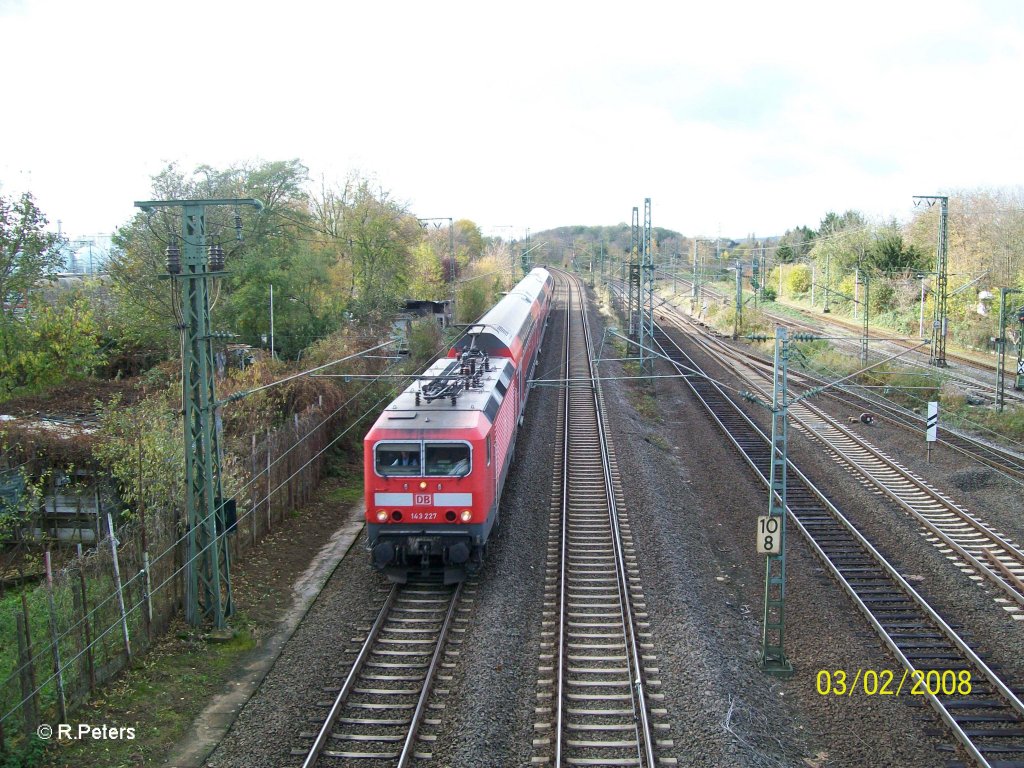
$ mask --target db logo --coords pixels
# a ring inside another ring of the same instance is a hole
[[[414,504],[419,505],[432,505],[432,498],[431,494],[414,494]]]

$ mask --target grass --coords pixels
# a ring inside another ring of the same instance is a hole
[[[666,453],[672,453],[672,447],[666,439],[659,433],[656,433],[644,438],[648,443]]]
[[[326,501],[340,505],[349,506],[356,503],[362,499],[364,490],[363,466],[360,461],[352,461],[334,460],[329,467],[329,475],[338,480],[338,486],[325,493],[324,497]]]
[[[647,389],[646,382],[634,383],[629,389],[629,398],[632,405],[638,414],[647,421],[654,421],[659,417],[660,413],[656,399],[649,393],[643,390]]]
[[[169,633],[142,659],[72,718],[73,727],[78,723],[136,728],[134,740],[72,741],[51,742],[41,761],[33,764],[45,768],[72,766],[79,768],[127,768],[135,766],[163,765],[172,747],[181,739],[210,696],[219,692],[226,682],[236,675],[238,664],[256,644],[243,615],[238,614],[232,622],[239,628],[227,642],[207,642],[202,636],[184,630],[183,625]],[[103,711],[102,722],[91,712]]]
[[[0,768],[33,768],[39,765],[43,757],[46,747],[46,742],[37,737],[33,737],[26,742],[5,753],[0,754]]]
[[[18,646],[15,616],[23,613],[21,598],[23,592],[29,605],[31,639],[36,680],[41,686],[38,696],[41,719],[46,722],[46,713],[56,710],[57,692],[55,681],[46,682],[52,675],[51,637],[48,592],[44,584],[33,584],[8,592],[0,603],[0,683],[10,677],[8,684],[0,688],[0,709],[6,714],[21,698],[21,687],[17,678],[18,660]],[[114,587],[112,578],[104,571],[97,573],[89,567],[87,575],[87,592],[90,610],[96,612],[89,618],[94,640],[93,656],[98,669],[108,665],[122,653],[120,631],[107,632],[102,639],[97,639],[100,631],[111,626],[119,627],[119,613],[117,603],[113,598]],[[58,630],[63,636],[59,643],[61,657],[65,664],[79,653],[79,643],[82,639],[78,623],[81,616],[71,593],[79,590],[77,578],[58,571],[54,580],[54,605]],[[63,673],[65,688],[71,690],[83,684],[83,664],[75,663],[66,666]],[[127,617],[131,637],[138,637],[142,631],[141,614],[135,610]],[[19,709],[3,723],[8,732],[21,732],[21,713]],[[125,579],[125,601],[130,606],[137,597],[137,586],[129,586]]]

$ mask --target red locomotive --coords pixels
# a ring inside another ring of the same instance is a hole
[[[528,392],[526,382],[533,369],[542,340],[553,293],[553,278],[546,269],[534,269],[462,336],[446,357],[439,359],[387,407],[364,438],[364,468],[367,529],[373,564],[393,581],[404,582],[411,571],[424,573],[443,566],[446,584],[459,581],[480,568],[487,541],[498,520],[500,495],[508,472]]]

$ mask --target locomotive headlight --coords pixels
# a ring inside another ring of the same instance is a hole
[[[469,522],[472,517],[472,511],[467,509],[461,512],[461,520],[464,522]]]
[[[377,510],[376,515],[377,520],[382,523],[387,521],[388,517],[388,514],[386,510]]]
[[[419,485],[420,489],[423,490],[427,488],[427,482],[425,481],[421,481]]]

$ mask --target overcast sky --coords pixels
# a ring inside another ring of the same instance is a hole
[[[371,176],[418,215],[474,219],[488,234],[505,236],[562,225],[628,223],[632,207],[652,197],[652,223],[693,235],[779,234],[798,224],[816,225],[828,210],[856,209],[874,217],[907,217],[915,194],[1021,183],[1024,140],[1024,22],[1017,2],[751,2],[659,3],[547,2],[224,1],[0,0],[0,59],[4,112],[0,128],[0,194],[11,195],[31,188],[48,217],[73,235],[109,232],[133,215],[132,202],[150,197],[150,178],[169,161],[225,167],[238,161],[300,158],[314,177],[338,182],[354,169]]]

